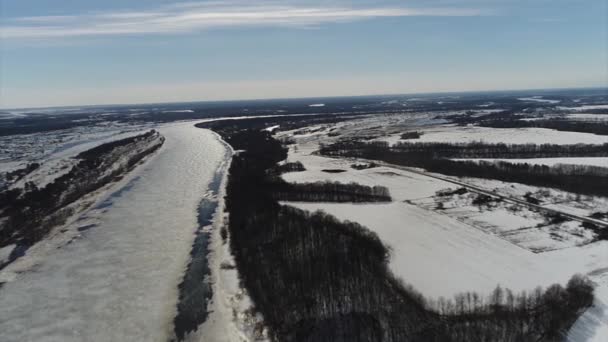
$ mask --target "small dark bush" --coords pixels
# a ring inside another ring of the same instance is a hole
[[[407,132],[402,134],[401,137],[402,140],[415,139],[419,139],[422,135],[423,133],[418,131],[415,131],[411,132]]]

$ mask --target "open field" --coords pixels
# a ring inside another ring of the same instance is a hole
[[[350,166],[361,161],[327,158],[315,154],[320,143],[328,144],[334,138],[324,135],[330,131],[339,131],[341,137],[368,136],[370,131],[375,132],[370,122],[349,122],[350,126],[331,126],[317,132],[293,136],[296,143],[290,146],[288,161],[302,163],[307,171],[286,173],[282,177],[289,182],[334,181],[387,186],[393,198],[393,204],[346,204],[285,202],[285,204],[312,211],[322,210],[341,219],[361,223],[373,231],[392,248],[390,267],[394,273],[431,298],[450,297],[460,292],[472,290],[488,293],[498,284],[516,290],[531,290],[538,286],[547,286],[553,283],[564,283],[573,273],[587,274],[597,285],[597,303],[573,328],[570,338],[574,341],[583,336],[590,341],[601,341],[608,326],[608,290],[608,241],[596,241],[594,232],[584,229],[581,222],[574,220],[554,221],[544,212],[528,206],[499,201],[481,205],[472,203],[479,194],[469,191],[463,194],[440,195],[439,193],[457,190],[460,186],[439,179],[383,165],[357,171]],[[566,132],[538,128],[516,129],[496,129],[481,127],[436,126],[431,125],[418,128],[424,133],[417,142],[463,142],[482,141],[492,143],[576,144],[581,143],[602,144],[608,142],[608,137],[586,133]],[[522,199],[530,192],[539,198],[541,207],[586,218],[595,212],[608,211],[608,199],[603,197],[583,196],[554,189],[476,178],[463,178],[454,180],[504,196]],[[512,162],[524,162],[551,165],[566,163],[605,166],[607,158],[537,158],[506,160]],[[374,140],[386,141],[392,144],[401,141],[399,132],[391,133],[395,129],[386,122],[382,129],[385,135],[375,136]],[[281,132],[278,137],[289,136],[294,132]],[[339,173],[329,173],[323,170],[343,170]]]

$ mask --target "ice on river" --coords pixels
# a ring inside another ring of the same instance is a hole
[[[3,285],[0,289],[0,329],[3,341],[168,341],[173,331],[172,321],[175,316],[179,284],[187,264],[197,224],[197,207],[225,153],[225,147],[212,132],[196,128],[190,123],[159,128],[166,139],[165,144],[155,157],[135,172],[127,190],[119,192],[104,202],[112,205],[88,212],[87,216],[98,215],[97,225],[82,232],[82,237],[50,253],[32,270]]]

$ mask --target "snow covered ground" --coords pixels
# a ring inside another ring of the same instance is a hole
[[[28,254],[0,272],[0,279],[7,282],[0,288],[0,328],[3,341],[167,341],[173,334],[172,321],[176,313],[178,285],[186,266],[197,226],[197,206],[218,165],[223,160],[225,147],[212,132],[193,127],[190,123],[163,127],[159,130],[167,138],[165,144],[154,157],[123,180],[119,190],[101,195],[95,206],[71,225],[57,231],[48,239],[29,250]],[[76,232],[76,236],[66,242],[62,235],[68,232]]]
[[[479,198],[479,194],[469,191],[462,194],[448,194],[431,196],[408,202],[430,211],[446,215],[490,234],[495,235],[523,248],[535,252],[543,252],[588,244],[595,240],[596,234],[582,226],[582,222],[570,220],[555,221],[544,213],[524,206],[503,201],[491,201],[486,204],[475,204],[475,200]],[[565,212],[571,212],[565,204],[561,209]]]
[[[561,102],[561,100],[555,100],[545,99],[541,96],[535,96],[531,97],[517,98],[521,101],[532,102],[536,102],[552,104],[556,104]]]
[[[145,132],[146,127],[131,127],[125,132],[124,130],[95,133],[88,134],[80,137],[77,141],[57,147],[47,155],[36,161],[42,165],[40,167],[13,184],[11,187],[23,187],[26,182],[33,182],[37,187],[41,188],[69,171],[79,161],[73,158],[73,157],[82,152],[111,141],[122,139],[140,134]]]
[[[608,121],[608,115],[604,114],[579,113],[581,114],[569,114],[565,117],[571,120],[582,121]],[[608,108],[607,111],[608,113]]]
[[[446,125],[427,129],[424,130],[424,136],[414,141],[427,142],[444,142],[463,143],[477,141],[482,141],[488,143],[507,143],[518,144],[531,143],[540,144],[547,143],[564,145],[569,144],[585,143],[590,144],[602,144],[608,142],[608,136],[602,136],[588,133],[568,132],[559,131],[541,128],[494,128],[471,126],[464,127],[450,126]]]
[[[559,106],[555,108],[562,110],[580,111],[578,112],[589,110],[604,109],[608,109],[608,104],[601,104],[597,105],[584,105],[576,107],[571,107]]]
[[[135,135],[151,127],[151,125],[128,125],[111,123],[107,125],[88,127],[78,127],[50,132],[0,137],[0,172],[8,172],[24,166],[28,163],[35,162],[42,164],[41,168],[32,173],[27,181],[32,181],[42,187],[53,179],[59,176],[62,169],[69,169],[71,165],[70,158],[81,152],[110,141],[124,138]],[[18,186],[23,185],[24,180]]]
[[[391,145],[400,142],[441,142],[460,143],[477,142],[481,141],[487,143],[505,143],[518,144],[531,143],[540,144],[547,143],[564,145],[567,144],[586,143],[591,144],[600,144],[608,142],[608,136],[602,136],[588,133],[568,132],[562,132],[554,130],[541,128],[495,128],[472,126],[464,126],[447,125],[423,127],[417,128],[424,133],[421,137],[417,139],[401,140],[401,134],[406,131],[416,130],[416,127],[410,127],[397,133],[384,135],[373,140],[386,141]],[[529,118],[526,120],[536,120],[542,118]],[[608,120],[608,116],[606,116],[605,120]],[[579,114],[582,115],[591,115],[589,114]],[[387,127],[385,130],[390,131]]]
[[[427,296],[434,298],[441,296],[450,297],[459,292],[472,290],[488,294],[497,284],[516,290],[531,290],[538,286],[544,287],[557,282],[564,284],[572,275],[579,273],[588,275],[597,286],[596,303],[578,321],[570,333],[569,341],[607,341],[608,336],[608,241],[590,242],[589,232],[581,229],[579,222],[569,221],[555,225],[546,225],[545,219],[540,213],[520,208],[511,212],[507,206],[481,210],[455,199],[445,202],[445,209],[436,209],[436,191],[458,187],[451,183],[398,169],[386,167],[355,170],[350,167],[355,161],[342,159],[332,159],[313,154],[319,143],[331,141],[325,134],[334,128],[330,126],[323,132],[292,136],[290,132],[279,132],[279,137],[293,137],[297,143],[290,148],[288,161],[301,161],[307,171],[287,173],[282,177],[289,182],[308,182],[325,180],[387,186],[394,201],[388,204],[282,203],[311,211],[322,210],[341,219],[359,222],[378,234],[393,250],[389,266],[393,272]],[[448,126],[422,127],[425,133],[419,141],[463,142],[476,141],[515,143],[550,143],[563,144],[608,142],[608,137],[582,133],[562,132],[546,129],[501,129]],[[463,181],[510,196],[523,196],[529,191],[540,197],[543,205],[581,215],[608,210],[608,199],[604,198],[576,195],[561,191],[490,180],[467,178]],[[339,129],[343,136],[362,134],[366,125],[350,122]],[[604,158],[576,158],[577,162],[592,163]],[[400,134],[396,132],[376,139],[393,139]],[[343,173],[325,173],[322,169],[342,169]],[[391,132],[388,127],[382,131]]]
[[[545,286],[555,282],[565,282],[572,274],[586,270],[577,266],[565,269],[560,263],[544,257],[547,253],[534,253],[530,247],[544,247],[553,240],[546,238],[539,241],[522,241],[518,245],[501,234],[517,230],[524,227],[533,227],[545,221],[542,215],[519,208],[515,214],[506,209],[480,211],[469,203],[465,205],[454,203],[453,209],[448,202],[443,210],[434,210],[434,197],[437,191],[449,188],[455,189],[454,184],[393,168],[379,167],[363,170],[354,170],[350,168],[351,161],[327,158],[308,154],[307,145],[299,145],[297,153],[292,149],[288,160],[302,162],[307,170],[302,172],[285,173],[282,178],[292,182],[301,182],[325,180],[387,186],[394,201],[390,204],[288,203],[307,210],[323,210],[342,219],[347,219],[361,223],[379,234],[380,238],[391,246],[394,252],[391,263],[392,271],[430,297],[450,296],[462,291],[473,290],[488,293],[498,284],[517,290],[532,289],[537,286]],[[592,270],[608,256],[606,252],[587,259]],[[437,278],[451,268],[458,276],[449,275],[450,280]],[[321,169],[344,169],[343,173],[325,173]]]
[[[608,299],[608,287],[604,284],[596,288],[596,299],[593,306],[586,311],[575,323],[569,332],[567,338],[567,342],[604,342],[608,340]]]

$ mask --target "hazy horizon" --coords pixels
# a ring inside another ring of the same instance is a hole
[[[46,106],[28,107],[0,107],[0,111],[15,110],[46,109],[63,108],[88,107],[121,106],[160,105],[183,104],[191,103],[196,104],[219,103],[225,102],[228,103],[235,102],[286,100],[284,101],[295,100],[311,100],[349,98],[410,96],[428,96],[479,94],[508,93],[552,92],[594,90],[604,90],[608,93],[608,87],[602,86],[597,87],[575,87],[553,88],[504,89],[451,91],[427,92],[393,93],[366,94],[344,95],[307,96],[295,97],[279,97],[257,98],[235,98],[212,100],[190,100],[176,101],[154,102],[135,102],[113,103],[96,103],[86,104]]]
[[[3,4],[0,28],[0,108],[13,108],[226,100],[477,91],[524,89],[605,87],[608,83],[607,4],[601,0],[574,2],[568,0],[544,1],[415,0],[404,3],[393,0],[379,1],[263,1],[253,3],[236,0],[175,2],[166,0],[136,1],[91,1],[75,3],[65,0],[25,0]]]

